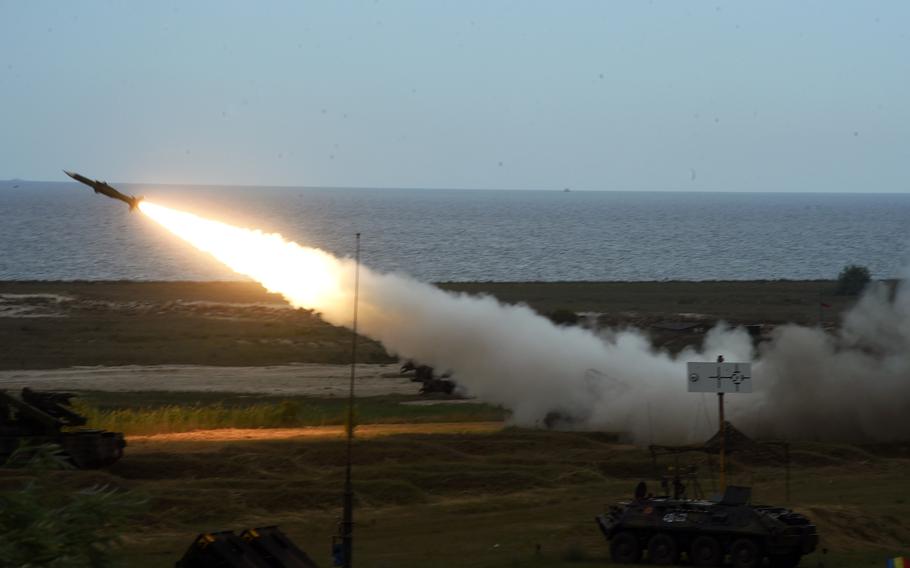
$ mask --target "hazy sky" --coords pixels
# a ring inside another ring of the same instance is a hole
[[[0,0],[0,178],[63,180],[62,167],[113,181],[135,182],[331,186],[638,190],[910,191],[910,2],[645,2],[378,1],[374,2],[53,2]]]

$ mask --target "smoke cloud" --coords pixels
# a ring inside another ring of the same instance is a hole
[[[712,361],[721,353],[729,361],[753,361],[753,394],[727,395],[728,417],[739,427],[751,435],[796,440],[884,441],[910,438],[910,289],[902,282],[893,295],[887,285],[874,285],[846,316],[841,331],[833,336],[818,328],[785,324],[755,350],[747,332],[720,324],[708,333],[700,350],[686,349],[675,356],[655,349],[640,330],[609,330],[598,334],[576,327],[558,327],[526,306],[504,305],[493,299],[447,292],[398,274],[378,274],[367,269],[362,274],[361,332],[380,341],[391,353],[455,372],[454,378],[468,394],[512,410],[512,419],[517,425],[540,426],[550,412],[571,418],[570,427],[629,432],[637,442],[671,443],[703,439],[716,430],[715,396],[687,393],[685,366],[686,361]],[[350,326],[349,312],[323,312],[330,323]],[[348,274],[354,269],[348,261],[341,261]]]
[[[761,346],[755,375],[762,395],[744,416],[760,434],[785,438],[856,441],[882,441],[910,439],[910,421],[907,416],[910,406],[910,289],[903,280],[892,293],[888,286],[881,284],[874,285],[845,316],[842,328],[837,335],[829,335],[815,329],[789,325],[778,328],[772,341]]]
[[[571,418],[570,427],[630,432],[637,442],[680,442],[706,438],[717,429],[714,397],[687,392],[685,366],[686,361],[713,361],[719,353],[729,361],[753,361],[753,394],[727,395],[728,417],[749,434],[774,438],[861,441],[907,439],[910,433],[910,290],[901,282],[892,298],[886,285],[874,286],[846,316],[842,330],[835,336],[818,329],[788,324],[777,329],[772,338],[755,349],[747,332],[720,324],[708,333],[701,349],[686,349],[675,356],[655,349],[645,334],[635,329],[595,333],[578,327],[558,327],[526,306],[504,305],[494,299],[447,292],[398,274],[379,274],[363,268],[360,329],[396,355],[455,372],[457,383],[469,394],[511,410],[515,424],[538,427],[551,412]],[[350,326],[349,303],[344,310],[325,310],[322,315],[332,324]],[[352,281],[352,264],[341,260],[346,281]]]
[[[609,330],[598,333],[575,327],[558,327],[526,306],[500,304],[495,298],[451,293],[400,274],[379,273],[362,266],[359,332],[381,342],[392,354],[454,372],[454,379],[467,394],[510,409],[516,425],[539,426],[554,412],[566,419],[569,427],[627,432],[639,443],[669,443],[704,439],[716,430],[715,396],[687,393],[686,361],[712,361],[721,353],[729,361],[753,361],[753,394],[727,395],[729,420],[748,433],[766,438],[883,441],[910,438],[910,289],[902,282],[893,294],[883,285],[873,287],[846,316],[840,333],[831,336],[819,329],[790,325],[779,327],[771,340],[755,349],[747,332],[720,324],[709,332],[700,349],[687,349],[675,356],[655,349],[645,334],[637,330]],[[300,246],[273,235],[234,227],[143,202],[143,211],[179,236],[299,307],[317,310],[331,325],[352,326],[354,263],[315,249]]]

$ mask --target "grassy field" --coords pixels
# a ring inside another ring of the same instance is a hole
[[[488,406],[451,403],[427,406],[401,405],[417,397],[385,396],[359,399],[357,417],[362,433],[354,447],[358,565],[376,567],[504,567],[609,566],[607,546],[592,520],[606,504],[628,497],[638,479],[653,479],[672,462],[661,461],[655,469],[645,449],[617,443],[614,434],[497,428],[479,420],[502,420],[504,411]],[[145,513],[123,528],[124,544],[117,552],[118,566],[152,567],[172,565],[199,531],[278,524],[324,566],[339,516],[344,455],[342,429],[314,429],[289,439],[285,430],[253,440],[200,436],[130,436],[125,458],[106,471],[52,473],[56,483],[75,487],[104,484],[148,497]],[[910,444],[859,446],[802,442],[793,444],[791,504],[818,524],[827,553],[810,556],[802,566],[850,567],[883,565],[884,558],[906,551],[910,542]],[[221,393],[125,393],[83,392],[80,399],[93,409],[93,425],[140,434],[186,430],[190,427],[261,427],[273,415],[283,427],[281,409],[290,403],[296,410],[293,425],[342,424],[344,409],[342,400]],[[730,482],[754,486],[755,502],[781,504],[786,500],[782,464],[735,455],[730,466]],[[703,492],[710,495],[716,481],[706,462],[697,456],[686,462],[700,467]],[[8,490],[23,482],[22,472],[0,470],[0,487]],[[214,408],[219,410],[212,422],[205,421]]]
[[[163,392],[109,393],[97,392],[82,392],[74,403],[78,411],[88,418],[93,427],[135,435],[144,435],[221,428],[282,428],[339,425],[346,424],[346,399],[318,397],[284,397],[256,396],[227,393],[175,393]],[[456,399],[437,399],[432,405],[407,403],[428,402],[426,396],[391,396],[360,397],[355,408],[355,423],[366,424],[503,421],[507,416],[506,410],[484,404],[462,404]]]
[[[193,364],[231,366],[280,364],[289,362],[346,363],[350,357],[350,332],[327,324],[311,311],[290,309],[280,297],[267,293],[258,285],[236,282],[203,283],[81,282],[0,282],[0,298],[6,295],[6,302],[29,311],[0,318],[0,346],[0,368],[11,369],[57,368],[78,365],[112,365]],[[358,349],[360,362],[388,362],[393,360],[378,343],[363,338]],[[15,294],[63,296],[62,302],[50,297],[15,298]]]
[[[578,312],[598,312],[607,316],[608,321],[619,323],[640,320],[647,322],[657,318],[670,318],[683,314],[697,314],[706,318],[739,323],[778,323],[793,322],[813,325],[818,322],[820,301],[830,305],[821,315],[825,320],[836,321],[840,313],[851,304],[852,298],[834,295],[835,281],[802,281],[771,280],[767,281],[674,281],[652,282],[537,282],[443,283],[438,286],[444,289],[472,294],[482,293],[492,295],[507,303],[525,302],[544,314],[560,309],[567,309]]]
[[[508,428],[497,431],[463,429],[452,421],[501,420],[505,412],[485,405],[445,404],[426,406],[401,405],[417,397],[385,396],[360,399],[357,416],[363,431],[354,448],[354,473],[357,504],[357,564],[374,567],[504,567],[609,566],[608,547],[592,520],[606,504],[628,497],[638,479],[652,479],[672,463],[663,460],[656,471],[645,449],[618,444],[613,434],[586,432],[561,432]],[[322,564],[328,565],[329,544],[338,524],[344,455],[340,428],[320,436],[318,430],[288,440],[284,435],[253,441],[206,437],[132,437],[125,457],[106,472],[56,472],[59,482],[76,486],[103,483],[149,497],[147,509],[135,522],[123,527],[124,545],[117,553],[118,566],[163,567],[177,560],[197,532],[278,524]],[[803,442],[793,444],[791,504],[818,524],[827,554],[814,553],[801,565],[835,567],[882,566],[885,558],[907,551],[910,540],[910,444],[859,446]],[[104,421],[92,424],[140,433],[186,430],[187,421],[169,422],[168,413],[198,419],[194,410],[221,409],[217,420],[199,427],[262,426],[257,409],[270,416],[287,404],[295,405],[297,425],[342,424],[342,400],[213,393],[120,393],[84,392],[81,397]],[[735,455],[730,466],[730,482],[754,486],[755,502],[782,504],[786,500],[782,464]],[[712,493],[715,480],[703,458],[695,457],[688,462],[700,468],[704,493]],[[402,433],[397,422],[409,423],[433,433]],[[0,472],[0,482],[7,488],[17,480]]]
[[[592,520],[606,504],[629,496],[637,480],[654,476],[649,454],[642,449],[616,444],[609,434],[510,430],[481,434],[446,433],[381,436],[358,440],[354,452],[354,474],[357,503],[356,553],[358,565],[374,567],[407,567],[607,566],[608,548]],[[122,528],[126,544],[117,554],[119,566],[152,567],[173,565],[197,532],[277,523],[324,566],[328,564],[329,542],[338,522],[344,452],[343,440],[336,438],[244,442],[134,441],[124,459],[105,472],[62,472],[54,474],[60,484],[76,486],[104,483],[149,496],[147,511],[131,525]],[[812,518],[820,527],[826,567],[884,566],[884,559],[905,550],[910,540],[910,478],[906,474],[910,453],[906,446],[869,448],[816,444],[795,445],[792,505]],[[733,459],[731,482],[754,485],[756,502],[783,503],[784,489],[781,466]],[[8,471],[0,473],[4,489],[22,480]],[[821,553],[804,560],[803,566],[817,566]],[[711,483],[706,474],[702,483],[709,492]]]
[[[266,293],[259,285],[243,282],[0,282],[0,369],[41,369],[85,365],[117,365],[192,364],[225,366],[268,365],[295,362],[320,363],[343,363],[348,359],[350,338],[346,330],[325,324],[314,312],[289,309],[279,296]],[[599,313],[602,325],[637,326],[651,333],[656,343],[674,349],[699,340],[699,335],[680,339],[656,330],[654,326],[665,320],[695,319],[710,325],[719,319],[746,324],[776,324],[789,321],[816,324],[821,300],[832,306],[820,312],[825,321],[833,323],[850,303],[848,298],[832,295],[833,281],[763,281],[753,282],[623,282],[481,283],[446,283],[439,286],[455,292],[492,294],[506,303],[525,302],[545,315],[558,310]],[[360,361],[380,363],[394,361],[378,343],[364,338],[359,349]]]
[[[592,520],[604,505],[629,496],[638,480],[657,474],[645,449],[618,444],[612,434],[500,428],[503,409],[471,404],[407,405],[417,396],[394,395],[360,398],[356,418],[361,427],[353,455],[356,500],[355,563],[371,567],[609,567],[608,548]],[[198,532],[278,524],[324,567],[340,515],[344,450],[342,431],[344,404],[340,398],[197,392],[108,393],[80,392],[82,408],[95,426],[128,433],[126,456],[108,470],[47,472],[52,482],[68,489],[103,484],[148,497],[144,513],[120,528],[124,544],[116,553],[118,567],[172,567]],[[316,314],[284,307],[279,299],[248,283],[30,283],[0,282],[0,369],[37,369],[79,365],[165,364],[248,365],[344,362],[349,348],[347,331],[324,324]],[[859,447],[834,444],[795,443],[791,505],[817,522],[827,554],[815,553],[802,566],[883,567],[885,558],[910,551],[910,443]],[[493,294],[505,302],[526,302],[543,314],[562,309],[598,313],[607,325],[635,325],[645,329],[662,320],[693,319],[710,323],[717,319],[743,323],[817,322],[819,299],[834,306],[823,313],[827,322],[835,322],[850,301],[830,295],[831,282],[767,282],[547,283],[441,284],[452,291]],[[756,502],[783,504],[785,495],[781,465],[733,456],[730,482],[754,486]],[[0,468],[0,492],[22,487],[31,474]],[[364,342],[362,361],[391,362],[379,344]],[[213,428],[256,428],[257,440],[220,435]],[[712,483],[706,464],[698,462],[707,493]]]

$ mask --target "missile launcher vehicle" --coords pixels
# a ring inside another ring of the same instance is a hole
[[[244,530],[239,536],[232,531],[222,531],[199,534],[180,561],[176,562],[176,568],[318,568],[317,564],[276,526],[268,526]]]
[[[640,483],[633,499],[610,507],[607,513],[597,516],[595,521],[609,542],[612,562],[623,564],[634,564],[646,559],[653,565],[677,565],[685,555],[688,564],[696,566],[720,566],[728,559],[733,568],[756,568],[767,565],[773,568],[793,568],[799,565],[801,557],[814,551],[818,542],[817,530],[807,517],[786,508],[750,504],[751,488],[729,486],[720,501],[699,500],[648,495],[645,483]]]
[[[416,363],[412,361],[407,361],[400,367],[400,374],[404,375],[410,371],[414,371],[414,375],[411,379],[412,382],[418,382],[422,385],[419,392],[423,395],[439,393],[446,394],[453,394],[456,386],[454,382],[449,379],[451,372],[444,373],[441,377],[437,377],[433,368],[429,366]]]
[[[25,387],[18,396],[0,390],[0,466],[20,448],[45,444],[58,444],[68,460],[78,469],[93,469],[111,465],[121,457],[126,443],[121,433],[82,428],[86,423],[86,419],[71,408],[70,403],[73,394],[57,392],[38,392]]]

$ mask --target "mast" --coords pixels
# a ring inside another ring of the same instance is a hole
[[[351,361],[347,417],[346,426],[346,459],[343,503],[342,540],[343,568],[352,568],[353,520],[353,494],[351,474],[354,425],[355,380],[356,372],[358,311],[359,293],[360,241],[361,234],[357,232],[356,236],[355,259],[355,274],[353,308],[353,317],[351,342]]]

